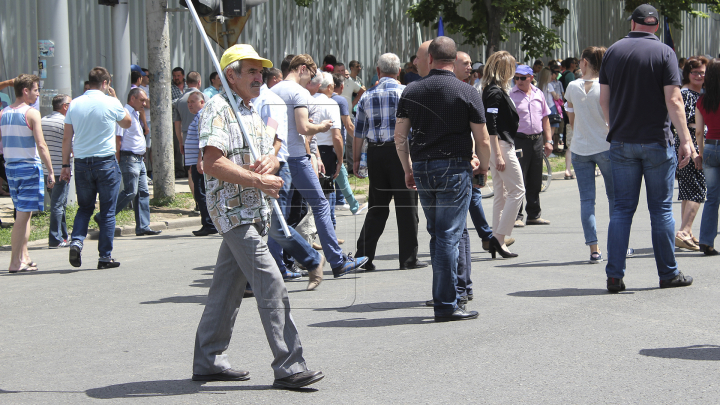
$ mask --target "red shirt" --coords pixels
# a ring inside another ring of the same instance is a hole
[[[720,106],[715,112],[709,112],[704,109],[702,104],[704,96],[701,96],[697,102],[696,107],[702,115],[704,123],[707,126],[708,130],[706,134],[706,139],[715,140],[720,140]]]

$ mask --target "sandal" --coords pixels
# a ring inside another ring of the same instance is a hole
[[[9,270],[9,273],[11,273],[26,272],[31,271],[36,271],[39,269],[35,266],[27,265],[27,264],[17,270]]]
[[[676,247],[690,250],[695,251],[699,251],[700,249],[690,238],[686,239],[681,238],[679,235],[676,235],[675,241],[675,245]]]

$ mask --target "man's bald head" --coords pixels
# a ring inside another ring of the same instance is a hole
[[[458,51],[457,56],[453,68],[454,73],[458,79],[465,82],[472,73],[472,62],[470,56],[464,52]]]
[[[455,62],[457,55],[457,48],[454,40],[448,37],[440,36],[433,40],[429,46],[428,51],[431,59],[430,63],[432,68],[437,68],[441,66],[445,66],[449,64],[453,64]]]
[[[429,63],[429,57],[428,48],[432,41],[429,40],[422,43],[418,49],[415,60],[414,59],[413,63],[417,68],[418,73],[422,78],[428,75],[430,70]]]

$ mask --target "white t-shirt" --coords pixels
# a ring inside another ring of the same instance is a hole
[[[590,90],[586,95],[584,87],[585,82],[582,78],[569,83],[565,96],[566,100],[573,105],[573,111],[575,115],[573,133],[573,137],[570,148],[573,153],[584,156],[588,156],[609,150],[610,146],[607,139],[609,129],[606,123],[602,109],[599,102],[600,90],[600,85],[598,79],[594,80]]]
[[[351,78],[347,78],[344,83],[344,88],[342,92],[341,96],[345,98],[348,103],[348,108],[352,111],[353,106],[352,101],[352,94],[360,91],[362,87],[356,81]]]
[[[561,93],[560,86],[556,85],[561,83],[558,82],[549,82],[546,87],[544,91],[544,93],[548,107],[556,106],[553,98],[551,92],[554,92],[559,96],[563,95]]]
[[[315,122],[319,123],[325,120],[332,120],[332,124],[331,129],[326,132],[318,133],[315,136],[319,145],[333,146],[332,135],[332,129],[341,129],[341,118],[339,105],[332,99],[321,93],[316,93],[313,101],[315,105],[314,118]]]

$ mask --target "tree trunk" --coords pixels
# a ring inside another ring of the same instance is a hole
[[[501,41],[501,32],[502,22],[506,14],[506,10],[504,8],[492,6],[491,0],[485,0],[485,4],[487,12],[487,35],[486,58],[489,58],[491,55],[499,50]]]

